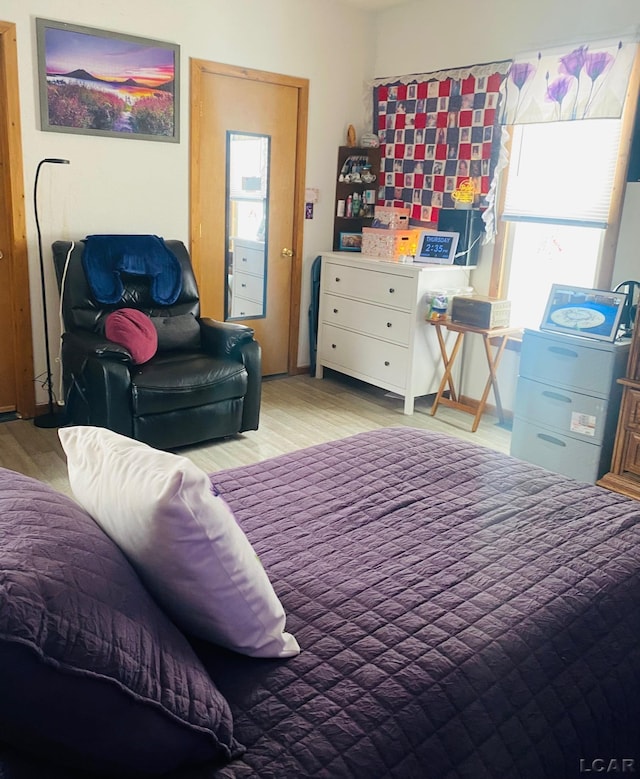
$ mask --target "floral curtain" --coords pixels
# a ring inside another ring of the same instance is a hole
[[[455,207],[455,192],[473,183],[474,207],[486,207],[494,172],[500,153],[501,129],[497,123],[499,108],[500,85],[511,62],[502,62],[428,74],[412,75],[394,79],[380,79],[373,83],[373,128],[380,141],[382,157],[378,205],[410,207],[412,222],[437,223],[440,209]]]
[[[501,104],[499,122],[504,125],[621,117],[630,75],[638,44],[619,40],[585,44],[523,55],[515,58],[501,87]]]

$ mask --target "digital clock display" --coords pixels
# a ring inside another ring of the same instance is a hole
[[[459,237],[458,233],[427,230],[421,233],[415,260],[420,262],[443,264],[453,264],[454,259]]]

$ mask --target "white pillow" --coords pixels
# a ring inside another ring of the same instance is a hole
[[[125,553],[149,589],[177,624],[195,635],[247,655],[262,657],[291,657],[301,652],[296,639],[285,631],[285,612],[255,552],[224,500],[213,492],[208,476],[187,458],[154,449],[147,445],[102,428],[78,426],[59,429],[59,436],[67,458],[70,483],[76,499]]]

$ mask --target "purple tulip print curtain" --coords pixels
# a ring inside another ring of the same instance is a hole
[[[630,75],[638,43],[617,40],[579,45],[533,53],[515,58],[501,87],[501,106],[499,122],[504,125],[621,117]]]

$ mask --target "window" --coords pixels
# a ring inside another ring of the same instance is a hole
[[[590,288],[594,286],[604,231],[600,228],[541,223],[522,223],[510,224],[508,245],[511,258],[506,296],[511,301],[512,309],[511,324],[516,327],[539,327],[552,283],[558,283]]]
[[[508,221],[504,294],[512,303],[512,325],[524,327],[537,327],[540,323],[552,282],[590,287],[595,285],[609,213],[620,140],[621,121],[617,119],[594,119],[592,120],[520,125],[512,129],[512,145],[503,216]]]

